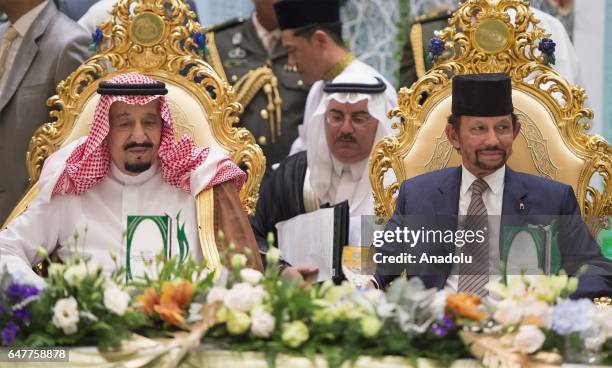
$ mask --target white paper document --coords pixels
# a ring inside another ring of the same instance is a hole
[[[332,278],[333,274],[333,253],[334,231],[334,208],[324,208],[316,211],[300,215],[285,221],[280,222],[276,224],[279,248],[283,258],[292,265],[297,267],[302,266],[315,266],[319,268],[317,282],[325,281]]]

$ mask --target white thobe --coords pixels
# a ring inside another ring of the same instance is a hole
[[[298,127],[299,135],[292,145],[290,155],[307,149],[306,126],[312,119],[318,107],[325,96],[323,89],[326,82],[321,79],[313,84],[308,94],[305,106],[303,124]],[[349,73],[366,74],[373,75],[383,80],[387,86],[385,93],[389,105],[394,107],[398,105],[397,93],[394,87],[375,69],[360,60],[355,59],[350,63],[347,66],[340,74]]]
[[[31,266],[39,263],[41,259],[36,250],[38,246],[42,246],[50,253],[55,250],[61,259],[65,259],[75,252],[91,256],[94,262],[101,265],[107,274],[116,268],[109,252],[116,252],[119,265],[126,265],[126,240],[124,234],[127,227],[127,217],[131,215],[141,215],[159,216],[168,215],[172,218],[170,248],[171,254],[178,254],[176,215],[180,212],[180,226],[184,223],[186,236],[189,243],[191,256],[196,259],[202,258],[197,229],[196,204],[193,196],[183,190],[169,185],[163,179],[157,162],[148,170],[136,176],[130,176],[122,173],[113,163],[106,178],[90,189],[79,195],[61,195],[45,201],[40,195],[25,212],[10,223],[8,227],[0,233],[0,265],[7,265],[12,274],[32,276]],[[141,256],[132,252],[132,275],[143,274],[144,262],[134,259]],[[137,244],[141,251],[148,244]],[[75,244],[74,233],[80,236]]]

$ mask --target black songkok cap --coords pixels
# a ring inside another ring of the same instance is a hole
[[[339,23],[340,19],[340,9],[339,0],[282,0],[275,3],[274,6],[278,21],[279,28],[282,30],[289,29],[295,29],[315,25]]]
[[[480,116],[499,116],[508,115],[513,113],[511,79],[506,73],[486,73],[484,74],[475,74],[457,75],[452,80],[452,115]]]
[[[148,84],[138,84],[134,83],[128,84],[123,84],[113,83],[105,81],[100,81],[97,92],[102,95],[165,95],[169,92],[165,86],[165,83],[157,81],[156,83]]]

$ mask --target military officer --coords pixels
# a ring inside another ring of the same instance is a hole
[[[286,49],[282,47],[276,16],[273,7],[274,0],[254,0],[255,10],[251,17],[233,19],[212,27],[207,34],[208,52],[208,60],[219,73],[224,76],[235,88],[238,101],[243,105],[244,111],[240,118],[241,124],[249,130],[263,150],[267,161],[266,176],[274,164],[279,162],[288,156],[292,142],[298,137],[298,127],[302,122],[305,102],[310,86],[305,83],[295,68],[288,65],[288,54]]]
[[[428,70],[432,67],[432,61],[425,60],[429,51],[430,40],[434,36],[435,31],[443,29],[449,25],[447,20],[451,17],[452,13],[449,9],[448,11],[430,13],[416,17],[414,21],[409,28],[409,33],[403,46],[402,51],[402,57],[400,67],[400,87],[409,87]]]

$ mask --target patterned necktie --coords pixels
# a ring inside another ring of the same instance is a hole
[[[459,292],[474,294],[484,297],[488,294],[486,287],[489,278],[488,271],[488,259],[489,255],[488,238],[488,232],[485,232],[485,240],[481,243],[474,242],[465,244],[462,248],[462,253],[466,256],[472,256],[472,263],[461,264],[459,268],[460,272],[459,281]],[[483,201],[482,195],[489,187],[485,180],[479,178],[473,182],[471,186],[472,194],[464,225],[464,230],[481,231],[488,228],[487,210]]]
[[[0,78],[2,78],[6,69],[6,64],[9,52],[12,44],[15,38],[19,35],[13,26],[9,26],[5,31],[2,40],[2,44],[0,52]]]

